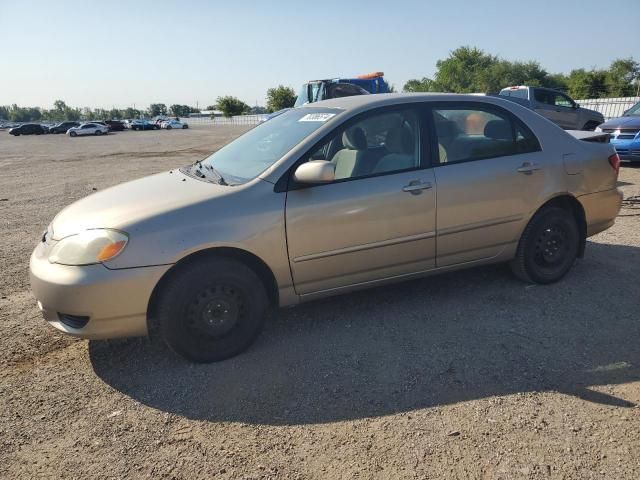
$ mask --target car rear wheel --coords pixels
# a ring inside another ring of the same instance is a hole
[[[208,363],[222,360],[236,355],[248,348],[254,341],[262,329],[267,312],[268,300],[264,285],[256,273],[244,264],[234,260],[222,258],[211,258],[202,260],[184,267],[174,275],[163,289],[156,311],[161,334],[168,346],[178,354],[192,361],[200,363]]]
[[[524,281],[542,284],[547,284],[559,281],[572,267],[578,255],[580,243],[580,235],[577,222],[573,214],[568,210],[557,207],[547,207],[536,213],[525,229],[520,240],[515,258],[511,264],[512,270],[517,277]]]
[[[100,134],[101,136],[103,132],[100,130],[96,130],[94,133],[94,135],[99,136]]]

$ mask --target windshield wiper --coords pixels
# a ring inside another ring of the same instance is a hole
[[[218,184],[223,185],[229,185],[224,178],[213,166],[206,164],[203,165],[201,160],[197,160],[194,164],[199,170],[197,170],[204,178],[204,174],[202,172],[202,167],[211,172],[216,179]]]

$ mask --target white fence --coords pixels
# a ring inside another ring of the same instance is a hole
[[[640,97],[622,97],[618,98],[605,98],[589,99],[575,100],[582,107],[598,111],[598,112],[602,113],[606,120],[622,116],[624,112],[640,101]]]
[[[217,117],[213,118],[207,117],[185,117],[184,121],[195,126],[196,125],[207,125],[211,126],[218,125],[256,125],[266,119],[267,115],[240,115],[227,118],[225,117]]]

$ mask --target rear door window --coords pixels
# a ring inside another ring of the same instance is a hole
[[[433,119],[438,145],[438,158],[440,164],[452,163],[477,160],[512,155],[540,150],[539,143],[531,131],[521,122],[515,119],[508,112],[495,109],[490,106],[480,105],[472,108],[458,108],[454,106],[450,108],[439,108],[433,109]]]

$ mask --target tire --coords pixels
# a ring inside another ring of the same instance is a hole
[[[99,136],[103,134],[104,133],[100,130],[96,130],[94,133],[95,136]]]
[[[219,258],[208,258],[185,266],[170,279],[161,292],[156,311],[161,334],[164,340],[173,351],[191,361],[199,363],[207,363],[219,361],[237,355],[249,347],[261,332],[268,309],[268,300],[264,285],[256,273],[244,264],[231,259]]]
[[[72,137],[76,137],[77,135],[77,133],[73,131],[68,134]]]
[[[183,124],[182,129],[188,129],[188,125],[184,125]]]
[[[563,278],[575,263],[580,247],[580,231],[574,215],[566,209],[557,207],[546,207],[536,213],[525,229],[520,239],[515,258],[511,261],[511,268],[516,277],[528,283],[548,284],[556,282]]]
[[[587,131],[594,131],[595,129],[599,124],[598,122],[593,121],[589,121],[583,126],[582,130]]]
[[[173,127],[172,128],[169,124],[166,128],[167,130],[171,130]]]

